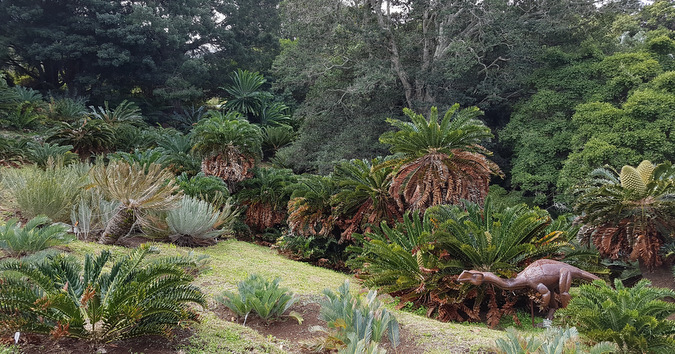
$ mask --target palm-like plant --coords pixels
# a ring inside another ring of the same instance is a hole
[[[48,134],[47,142],[73,146],[73,151],[83,157],[87,157],[91,155],[106,152],[113,143],[115,139],[115,134],[111,126],[104,121],[85,118],[73,123],[63,122],[58,123]]]
[[[231,191],[236,183],[252,176],[252,169],[256,161],[261,155],[261,145],[262,141],[260,128],[241,119],[239,113],[229,113],[223,116],[217,115],[200,121],[193,130],[194,151],[198,152],[203,156],[202,163],[202,170],[205,174],[217,176],[227,182]]]
[[[580,287],[579,295],[573,298],[567,308],[563,311],[582,334],[595,341],[609,341],[618,344],[621,352],[648,353],[666,353],[675,351],[675,322],[666,318],[675,312],[675,304],[663,300],[675,297],[675,290],[662,288],[653,288],[648,280],[642,280],[631,288],[625,287],[619,279],[615,279],[614,289],[601,281],[596,281],[592,284],[585,284]]]
[[[350,239],[353,232],[370,232],[370,225],[377,225],[383,220],[393,222],[401,218],[401,213],[393,197],[389,194],[394,168],[390,166],[380,166],[382,159],[376,158],[371,161],[367,160],[352,160],[340,163],[335,166],[334,177],[341,189],[333,198],[336,214],[348,216],[344,223],[342,237]]]
[[[112,110],[106,100],[103,107],[90,106],[91,112],[91,116],[96,119],[99,119],[111,125],[117,125],[123,123],[128,123],[137,124],[142,122],[142,118],[141,111],[135,103],[125,100]]]
[[[221,209],[215,208],[210,202],[187,196],[184,196],[176,208],[168,211],[166,220],[171,235],[169,236],[171,240],[181,246],[205,246],[215,244],[215,238],[231,230],[231,226],[237,217],[239,213],[237,209],[231,202],[231,197],[227,200]]]
[[[240,186],[242,189],[237,195],[238,200],[247,207],[245,214],[245,221],[248,226],[259,232],[283,223],[286,219],[287,215],[287,205],[292,191],[286,187],[291,184],[297,182],[297,178],[290,169],[259,168],[255,170],[253,178],[241,182]]]
[[[585,235],[589,236],[602,255],[613,259],[624,258],[638,259],[650,269],[659,266],[662,262],[659,250],[665,241],[672,237],[672,231],[675,227],[675,167],[669,162],[654,166],[650,161],[643,161],[636,169],[631,166],[624,166],[619,174],[609,168],[596,169],[591,173],[592,178],[587,185],[579,189],[580,194],[575,207],[577,212],[582,215],[582,221],[586,224]]]
[[[295,139],[297,134],[294,132],[292,127],[285,125],[281,125],[279,126],[265,126],[262,130],[262,146],[266,155],[274,156],[279,149],[288,145]]]
[[[289,216],[288,217],[288,223],[290,230],[296,234],[307,237],[313,236],[329,237],[333,232],[336,225],[336,218],[332,210],[331,203],[332,196],[340,190],[335,182],[330,176],[304,175],[299,178],[299,182],[289,186],[292,192],[288,205]]]
[[[61,255],[36,263],[25,262],[18,260],[7,261],[0,264],[0,322],[13,331],[48,334],[58,338],[64,336],[90,340],[96,343],[105,343],[121,339],[145,335],[168,335],[171,329],[184,322],[197,321],[198,316],[190,304],[206,305],[205,295],[195,286],[189,283],[194,279],[183,270],[184,266],[194,266],[194,262],[179,257],[165,258],[149,261],[145,259],[152,249],[143,245],[124,257],[117,259],[105,270],[112,258],[110,251],[103,251],[97,257],[87,253],[83,265],[73,257]]]
[[[18,223],[17,219],[10,219],[4,225],[0,225],[0,248],[8,252],[10,256],[19,256],[43,250],[47,248],[66,243],[73,239],[66,233],[66,227],[58,224],[50,225],[51,221],[48,217],[42,215],[29,220],[23,227]]]
[[[72,152],[73,146],[69,145],[62,146],[58,144],[52,144],[45,142],[41,144],[33,141],[27,143],[26,149],[26,153],[28,160],[43,168],[46,168],[50,159],[55,162],[58,162],[64,165],[67,165],[75,162],[79,160],[78,155]]]
[[[159,137],[157,141],[157,150],[161,152],[164,156],[162,165],[171,170],[176,174],[180,174],[184,172],[190,175],[194,175],[198,173],[200,169],[200,161],[192,152],[192,140],[190,136],[166,129]]]
[[[260,91],[260,87],[267,81],[259,72],[251,72],[239,69],[230,75],[231,84],[221,88],[225,90],[230,96],[224,106],[228,110],[239,112],[246,115],[251,114],[256,116],[264,99],[269,99],[271,95],[266,92]]]
[[[438,226],[440,230],[433,234],[432,238],[438,247],[447,251],[453,259],[460,261],[465,269],[473,269],[481,271],[489,271],[509,276],[513,275],[526,260],[539,258],[556,254],[561,247],[567,245],[566,240],[553,241],[543,232],[552,221],[548,212],[536,208],[532,209],[523,204],[512,206],[506,206],[494,203],[489,196],[482,205],[466,201],[465,209],[458,206],[441,205],[428,210],[431,220],[445,220]]]
[[[165,210],[173,208],[176,202],[182,198],[182,194],[178,193],[173,173],[156,164],[151,164],[145,168],[137,163],[131,164],[121,161],[112,161],[107,167],[102,164],[93,167],[89,173],[95,187],[96,185],[109,200],[119,201],[120,205],[115,210],[98,242],[104,244],[113,244],[131,232],[135,225],[147,224],[146,211],[151,210]]]
[[[491,174],[502,175],[499,167],[485,157],[491,153],[477,144],[492,137],[491,130],[475,118],[482,113],[477,107],[470,107],[459,111],[459,105],[455,104],[445,114],[439,123],[437,108],[432,107],[429,120],[407,108],[403,111],[412,121],[405,122],[394,119],[386,120],[399,130],[385,133],[380,138],[381,143],[390,145],[392,153],[399,154],[398,169],[393,179],[390,191],[401,208],[405,206],[415,209],[423,210],[431,206],[446,203],[457,203],[463,199],[481,203],[487,193]]]

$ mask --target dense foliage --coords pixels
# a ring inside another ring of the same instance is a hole
[[[0,289],[0,325],[5,330],[49,334],[56,338],[65,336],[89,340],[99,343],[105,343],[119,339],[151,334],[168,335],[171,329],[186,321],[197,321],[198,317],[191,304],[206,305],[204,294],[198,288],[190,284],[192,276],[186,274],[182,267],[192,265],[189,260],[181,258],[163,258],[150,261],[145,258],[153,249],[141,246],[126,256],[113,260],[110,252],[104,251],[97,255],[86,255],[84,264],[73,257],[60,255],[35,263],[12,261],[0,262],[0,280],[3,285]]]

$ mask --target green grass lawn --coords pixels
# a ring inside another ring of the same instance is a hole
[[[279,255],[273,250],[253,244],[234,240],[228,240],[206,248],[189,249],[167,244],[155,244],[161,250],[160,255],[184,255],[190,252],[209,255],[209,268],[198,276],[194,282],[208,294],[210,307],[215,305],[215,297],[225,290],[235,290],[237,283],[253,273],[258,273],[269,278],[278,277],[282,279],[281,285],[288,288],[299,296],[317,298],[321,296],[322,290],[327,288],[336,289],[346,279],[350,279],[353,292],[359,290],[359,284],[353,277],[330,270],[291,260]],[[449,323],[445,323],[402,311],[395,311],[397,318],[405,330],[412,335],[421,352],[435,353],[492,351],[496,339],[504,336],[504,332],[491,330],[484,326]],[[208,308],[201,313],[202,322],[196,325],[195,334],[181,351],[188,353],[279,353],[286,352],[279,347],[290,348],[289,343],[262,336],[252,329],[219,318]],[[96,253],[103,249],[110,249],[114,254],[128,252],[126,248],[76,241],[67,246],[75,254],[79,256],[89,253]]]

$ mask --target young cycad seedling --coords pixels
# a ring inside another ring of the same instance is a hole
[[[52,221],[47,217],[42,215],[34,218],[27,222],[25,226],[21,226],[17,219],[12,219],[0,226],[0,248],[7,252],[11,256],[21,256],[33,253],[58,245],[70,242],[73,238],[68,234],[65,226],[59,224],[49,225]]]
[[[277,319],[283,315],[297,300],[287,289],[279,286],[281,279],[277,278],[271,281],[257,274],[252,274],[245,280],[238,283],[238,293],[226,291],[219,297],[216,300],[229,308],[239,316],[244,316],[244,325],[249,314],[253,312],[263,319],[267,322]],[[297,313],[292,311],[288,316],[295,318],[298,322],[302,322],[302,317]]]

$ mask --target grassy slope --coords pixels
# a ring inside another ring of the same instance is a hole
[[[248,274],[257,273],[270,277],[282,277],[282,285],[289,288],[298,295],[317,298],[325,288],[335,289],[347,279],[352,280],[352,290],[358,291],[358,284],[349,276],[329,270],[290,260],[278,255],[273,250],[244,242],[229,240],[211,247],[193,250],[197,253],[202,253],[210,256],[210,269],[200,275],[195,281],[209,296],[209,304],[215,304],[214,298],[223,290],[236,290],[236,283],[244,279]],[[503,337],[503,332],[493,331],[483,327],[443,323],[404,312],[397,312],[397,317],[402,325],[414,335],[416,341],[432,353],[447,353],[449,347],[454,351],[475,351],[490,350],[496,338]],[[191,340],[191,344],[183,350],[189,353],[217,353],[228,352],[239,353],[284,352],[278,349],[281,343],[271,338],[266,338],[251,329],[218,318],[211,312],[207,310],[203,312],[202,323],[197,326],[196,334]],[[76,254],[96,253],[103,248],[113,249],[117,252],[127,252],[122,248],[81,242],[77,241],[68,246]],[[167,244],[157,244],[163,255],[186,254],[191,250]]]

